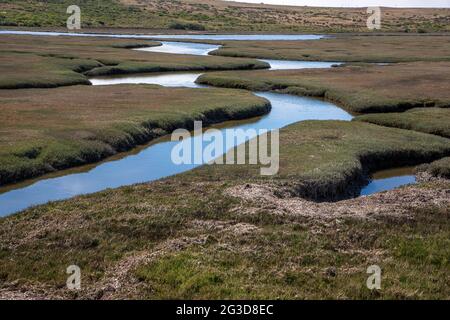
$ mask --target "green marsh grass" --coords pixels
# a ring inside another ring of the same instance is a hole
[[[415,108],[402,113],[385,113],[365,115],[357,117],[356,120],[372,123],[384,126],[394,127],[428,133],[450,138],[450,108]]]

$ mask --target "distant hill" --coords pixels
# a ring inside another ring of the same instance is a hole
[[[82,28],[170,29],[206,31],[277,32],[363,32],[369,31],[366,27],[367,14],[365,8],[332,8],[277,6],[208,0],[188,0],[184,1],[174,0],[3,0],[0,4],[0,27],[64,27],[67,18],[66,9],[69,5],[78,4],[82,11]],[[405,9],[383,8],[382,32],[435,32],[450,31],[450,9]]]

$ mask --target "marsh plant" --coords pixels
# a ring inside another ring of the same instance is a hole
[[[260,174],[264,176],[272,176],[277,174],[279,170],[279,130],[257,129],[228,129],[220,130],[212,128],[204,131],[202,121],[195,121],[193,136],[187,129],[180,129],[173,131],[171,141],[179,141],[172,150],[171,155],[172,162],[177,165],[199,165],[206,164],[233,165],[238,164],[261,165]]]

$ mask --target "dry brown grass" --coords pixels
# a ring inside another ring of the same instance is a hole
[[[405,188],[364,198],[349,200],[331,205],[313,203],[299,199],[280,199],[263,186],[221,182],[199,183],[180,176],[153,183],[122,188],[38,207],[0,221],[0,297],[8,299],[58,298],[101,299],[269,299],[275,297],[289,299],[449,299],[447,287],[449,219],[448,183],[440,182]],[[365,285],[368,265],[379,264],[383,271],[383,290],[371,293]],[[75,292],[66,289],[66,267],[72,263],[82,268],[82,290]]]
[[[172,27],[183,28],[190,30],[201,30],[241,32],[369,32],[366,26],[367,14],[365,8],[330,8],[287,6],[278,6],[230,2],[211,0],[189,0],[185,1],[161,0],[119,0],[115,1],[101,0],[92,1],[84,0],[77,0],[83,11],[82,28],[129,28],[168,29]],[[0,24],[10,28],[15,26],[24,27],[65,27],[65,22],[67,18],[65,11],[68,6],[73,3],[68,0],[55,1],[33,0],[4,0],[0,5]],[[449,9],[408,9],[382,8],[382,27],[381,32],[442,32],[449,31],[450,19]]]
[[[168,17],[202,23],[210,29],[219,30],[272,31],[336,32],[343,31],[367,31],[366,22],[368,16],[365,8],[328,8],[312,7],[282,6],[208,0],[166,1],[130,0],[120,0],[127,5],[135,5],[140,8],[145,8],[151,12],[166,12]],[[439,30],[443,31],[448,30],[450,9],[408,9],[382,8],[383,16],[383,31],[396,31]],[[177,17],[179,12],[188,12],[192,15],[181,15]],[[203,20],[198,17],[205,16],[210,18]]]

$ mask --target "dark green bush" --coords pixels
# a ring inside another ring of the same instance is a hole
[[[202,31],[206,30],[205,26],[202,25],[197,23],[187,22],[172,22],[169,26],[170,29],[183,30],[187,30]]]

